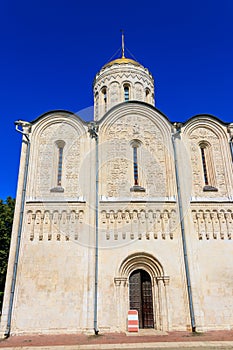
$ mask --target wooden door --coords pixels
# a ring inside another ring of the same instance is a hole
[[[139,321],[139,328],[154,328],[153,302],[151,280],[149,275],[146,271],[142,270],[136,270],[130,275],[129,282],[130,309],[134,309],[138,311]]]

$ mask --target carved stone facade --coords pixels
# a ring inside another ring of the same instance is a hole
[[[122,59],[117,59],[106,64],[96,75],[93,88],[95,104],[95,120],[100,120],[108,110],[109,110],[114,106],[126,100],[124,88],[127,87],[127,91],[128,99],[131,100],[144,101],[154,106],[154,81],[152,76],[149,71],[137,62],[131,59],[121,58]]]
[[[72,240],[78,240],[78,238],[83,229],[82,226],[84,219],[84,213],[82,210],[76,211],[74,210],[67,212],[67,210],[62,210],[62,212],[55,210],[52,211],[48,210],[43,211],[39,210],[33,211],[28,209],[27,216],[27,227],[26,232],[29,233],[28,239],[31,241],[41,240],[46,240],[50,241],[55,240],[59,241],[63,240],[67,241]]]
[[[205,207],[198,210],[192,210],[194,227],[199,239],[222,239],[222,240],[226,239],[231,240],[233,237],[232,235],[233,231],[233,219],[232,206],[231,209],[225,208],[222,205],[219,210],[219,206],[214,207],[216,208],[211,208]]]
[[[17,122],[24,133],[23,137],[16,204],[3,309],[1,320],[1,334],[93,332],[95,326],[101,332],[127,331],[127,312],[137,301],[140,318],[140,328],[144,327],[145,312],[142,307],[144,287],[149,291],[151,327],[161,331],[194,329],[198,330],[231,329],[233,325],[233,282],[232,278],[233,260],[233,209],[232,124],[227,125],[211,115],[200,115],[193,117],[183,124],[171,123],[154,105],[154,83],[150,72],[137,62],[126,58],[121,58],[108,63],[97,73],[94,83],[95,112],[94,121],[89,123],[83,121],[76,115],[63,111],[50,112],[31,122]],[[132,285],[130,278],[136,271],[142,278],[138,285]],[[138,288],[142,292],[140,299],[134,300]],[[190,318],[190,295],[193,313]],[[187,277],[192,285],[186,286]]]

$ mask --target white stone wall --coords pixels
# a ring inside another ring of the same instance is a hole
[[[163,200],[166,198],[174,198],[176,192],[175,185],[175,176],[173,154],[171,141],[170,126],[168,122],[150,108],[133,103],[129,105],[125,104],[118,108],[117,112],[113,111],[109,113],[109,117],[100,126],[100,195],[109,198],[127,199],[140,196],[145,199]],[[138,163],[139,183],[146,191],[139,194],[130,192],[130,188],[134,185],[133,160],[133,153],[132,142],[137,141],[141,144],[138,148]]]
[[[30,241],[25,238],[21,248],[21,256],[18,271],[18,281],[15,293],[15,298],[12,323],[12,333],[41,333],[74,332],[81,331],[86,328],[91,328],[91,323],[92,315],[88,313],[89,305],[89,299],[82,296],[90,294],[88,290],[92,284],[93,272],[89,270],[89,265],[93,266],[91,251],[79,244],[78,240],[66,240],[66,237],[61,236],[59,240],[55,239],[50,241],[45,239]],[[82,234],[87,233],[83,230]]]
[[[155,277],[151,274],[154,305],[154,317],[156,329],[165,331],[170,330],[185,330],[189,322],[189,317],[187,303],[187,295],[184,280],[183,262],[180,255],[181,243],[178,235],[174,235],[174,239],[166,238],[166,240],[161,238],[155,239],[151,236],[149,239],[145,232],[141,239],[135,234],[133,239],[118,240],[118,247],[113,237],[108,240],[109,247],[101,251],[99,265],[99,289],[106,293],[99,293],[99,326],[102,331],[106,330],[123,331],[127,331],[127,313],[129,309],[129,286],[128,282],[129,276],[122,277],[119,270],[122,263],[126,258],[134,254],[138,255],[142,254],[154,256],[166,268],[165,275]],[[142,267],[139,260],[135,265],[134,269]],[[165,286],[166,279],[162,280],[164,276],[167,278],[167,285]],[[173,254],[167,252],[172,250]],[[112,243],[115,247],[111,248]],[[182,300],[184,302],[177,302]]]
[[[154,81],[152,76],[147,69],[140,65],[136,66],[131,63],[122,63],[120,64],[116,63],[112,65],[104,67],[97,74],[93,85],[94,101],[95,120],[100,120],[106,112],[116,105],[125,101],[124,92],[124,86],[126,83],[129,87],[129,100],[135,100],[148,103],[154,106]],[[103,88],[106,90],[106,103],[105,103],[101,92]]]
[[[179,167],[183,204],[185,209],[184,213],[188,255],[190,266],[190,272],[197,329],[202,331],[220,329],[232,329],[233,321],[232,312],[232,296],[233,288],[231,271],[233,266],[232,249],[233,218],[232,187],[232,161],[229,143],[228,128],[214,118],[205,115],[192,118],[181,130],[181,135],[177,141]],[[208,143],[211,148],[213,165],[211,169],[206,168],[210,176],[210,171],[214,172],[216,190],[204,191],[204,185],[203,169],[199,144],[204,141]],[[191,171],[186,172],[186,176],[182,176],[187,164]]]
[[[85,196],[85,190],[82,184],[82,176],[86,173],[82,166],[88,153],[89,137],[87,130],[77,117],[63,113],[59,113],[54,115],[49,115],[41,120],[36,126],[32,128],[32,136],[31,147],[28,188],[27,197],[34,200],[56,198],[63,197],[67,199],[72,197],[72,199]],[[53,190],[57,188],[58,151],[57,142],[64,141],[62,172],[62,181],[61,188],[63,192]]]
[[[145,269],[151,277],[152,286],[155,328],[159,330],[181,330],[190,329],[190,320],[176,182],[174,155],[172,144],[172,125],[161,113],[151,106],[131,101],[112,109],[99,124],[99,261],[98,288],[98,325],[101,331],[127,331],[126,321],[129,304],[129,276],[135,269]],[[31,147],[28,179],[11,327],[11,333],[69,333],[93,331],[95,251],[95,165],[96,145],[95,140],[90,138],[87,125],[76,116],[64,112],[52,112],[33,122],[30,135]],[[231,329],[233,325],[232,306],[232,269],[233,265],[232,254],[233,215],[232,196],[232,164],[227,127],[210,116],[197,116],[186,123],[175,140],[183,210],[183,215],[196,325],[198,330]],[[1,334],[6,328],[10,290],[18,230],[26,147],[23,143],[17,199],[1,327]],[[199,147],[202,141],[208,142],[211,146],[215,184],[217,191],[204,191],[203,172]],[[61,189],[56,191],[57,139],[65,142]],[[131,191],[134,184],[132,149],[132,141],[136,140],[140,145],[138,152],[139,184],[145,191]]]
[[[217,121],[206,116],[200,116],[188,122],[184,129],[184,147],[188,152],[190,164],[192,171],[192,197],[198,198],[199,197],[203,198],[206,197],[214,199],[215,198],[232,199],[233,192],[232,171],[232,164],[229,143],[229,135],[226,128]],[[207,156],[207,171],[209,179],[211,185],[215,187],[218,191],[203,191],[204,182],[203,170],[200,149],[200,144],[204,142],[207,144],[211,159],[208,159],[208,153]]]

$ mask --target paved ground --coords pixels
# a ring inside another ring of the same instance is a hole
[[[142,332],[138,335],[134,335],[123,333],[111,333],[101,334],[97,336],[93,335],[75,334],[69,335],[65,334],[54,335],[12,336],[7,339],[0,341],[0,350],[7,349],[7,350],[14,349],[35,350],[33,349],[54,350],[76,350],[91,349],[95,350],[100,349],[112,349],[116,350],[123,349],[145,349],[149,350],[156,349],[177,349],[182,347],[182,349],[198,349],[202,348],[209,349],[233,349],[233,330],[231,331],[218,331],[201,333],[181,332],[160,333],[155,331],[149,332]]]

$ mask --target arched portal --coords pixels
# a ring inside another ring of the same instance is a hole
[[[154,318],[153,305],[152,284],[151,279],[149,274],[145,270],[139,269],[132,272],[129,278],[129,293],[130,309],[138,310],[139,324],[139,328],[154,328]]]
[[[117,319],[119,330],[125,330],[125,322],[129,309],[134,309],[138,310],[139,316],[140,328],[154,328],[158,330],[167,331],[169,330],[168,299],[168,290],[169,276],[165,275],[164,269],[160,262],[152,255],[145,252],[137,252],[127,256],[123,261],[122,261],[118,271],[118,276],[114,278],[116,289],[116,301],[118,306],[117,311]]]

